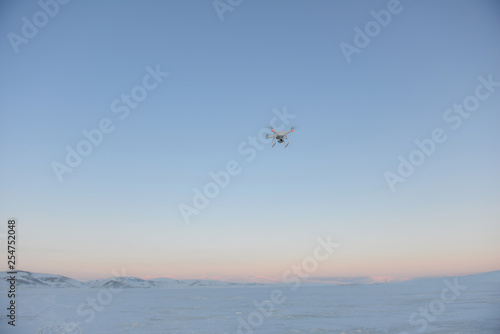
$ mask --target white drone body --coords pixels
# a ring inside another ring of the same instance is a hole
[[[270,126],[270,131],[274,133],[272,135],[266,134],[266,138],[272,138],[272,146],[273,148],[276,143],[276,142],[281,143],[285,143],[285,139],[287,141],[285,145],[285,149],[289,144],[289,141],[288,134],[292,132],[294,132],[294,127],[291,127],[291,129],[286,131],[275,131],[272,126],[271,128]]]

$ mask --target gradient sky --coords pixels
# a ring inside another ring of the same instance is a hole
[[[37,1],[3,1],[1,6],[0,147],[0,233],[6,233],[8,216],[19,219],[18,269],[59,274],[81,279],[111,277],[113,268],[140,277],[212,278],[238,280],[279,279],[283,273],[313,254],[317,237],[334,236],[342,246],[311,275],[316,276],[383,276],[404,277],[481,272],[500,269],[500,86],[456,130],[442,118],[446,111],[475,92],[480,76],[500,82],[500,4],[496,1],[400,1],[400,12],[348,63],[339,46],[343,42],[354,45],[355,29],[375,20],[369,12],[386,9],[389,1],[244,1],[221,19],[210,1],[69,1],[15,53],[7,34],[22,34],[23,17],[30,19],[41,9]],[[268,125],[277,109],[296,115],[291,124],[297,127],[287,148],[267,144],[250,163],[237,147]],[[209,173],[223,170],[230,160],[238,161],[242,171],[187,225],[179,212],[180,203],[191,204],[195,187],[200,189],[211,180]],[[103,118],[109,118],[116,128],[60,183],[51,166],[54,161],[64,163],[67,145],[73,148],[84,138],[81,131],[95,129]],[[400,155],[407,158],[417,147],[414,141],[429,138],[434,129],[442,128],[447,138],[404,183],[400,182],[392,192],[383,174],[387,171],[397,172]],[[147,66],[171,73],[123,120],[110,108],[113,101],[142,83]],[[6,270],[6,260],[1,260],[0,270]]]

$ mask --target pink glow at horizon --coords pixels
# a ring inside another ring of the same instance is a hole
[[[267,274],[254,274],[259,271],[253,268],[249,268],[232,271],[226,268],[218,274],[207,274],[194,269],[185,272],[177,271],[168,273],[163,269],[158,268],[154,269],[150,268],[139,270],[133,267],[117,266],[111,270],[102,265],[98,268],[94,267],[87,270],[69,270],[65,268],[59,268],[55,266],[49,269],[43,269],[38,266],[23,267],[19,270],[62,275],[81,280],[103,279],[113,277],[115,272],[122,273],[126,276],[132,276],[144,279],[166,278],[182,280],[186,279],[217,280],[221,281],[266,283],[281,282],[283,273],[291,269],[291,266],[280,271],[275,270]],[[425,266],[417,263],[404,270],[389,270],[384,263],[379,263],[380,271],[386,270],[387,274],[380,275],[378,271],[367,270],[359,266],[351,266],[336,264],[332,259],[331,263],[324,263],[325,266],[312,273],[305,281],[312,280],[316,281],[320,278],[365,277],[371,277],[372,281],[382,283],[420,277],[435,276],[449,276],[478,273],[499,270],[500,266],[493,262],[469,264],[469,266],[454,266],[436,261],[428,261]],[[335,267],[334,271],[327,267]]]

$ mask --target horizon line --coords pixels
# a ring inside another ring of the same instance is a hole
[[[221,278],[217,278],[217,276],[203,276],[178,278],[170,276],[144,276],[123,275],[98,278],[76,278],[66,275],[61,274],[45,273],[26,270],[5,270],[4,273],[15,272],[23,272],[36,274],[60,276],[76,280],[76,281],[85,282],[111,279],[119,277],[127,277],[136,278],[149,281],[161,278],[166,278],[181,281],[192,280],[215,281],[227,283],[261,283],[274,284],[287,283],[280,279],[275,279],[268,277],[260,277],[261,278],[260,282],[257,280],[247,280],[245,276],[235,280]],[[374,283],[402,282],[414,279],[429,278],[451,277],[460,276],[469,276],[490,273],[500,271],[500,267],[499,269],[482,272],[474,272],[439,275],[432,275],[408,277],[396,276],[373,275],[371,276],[318,276],[302,279],[303,282],[311,283],[342,284],[342,282],[327,282],[337,279],[349,279],[353,280],[358,279],[372,279]],[[254,275],[253,279],[258,277]]]

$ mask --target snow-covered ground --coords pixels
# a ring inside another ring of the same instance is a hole
[[[476,275],[442,278],[418,279],[397,283],[362,285],[364,284],[313,286],[304,284],[256,285],[235,284],[213,281],[177,281],[168,279],[148,281],[126,277],[83,283],[59,276],[21,273],[25,282],[18,286],[16,327],[8,326],[6,317],[7,295],[5,282],[2,283],[0,325],[0,333],[176,333],[254,333],[258,334],[271,333],[399,333],[500,334],[500,271]]]

